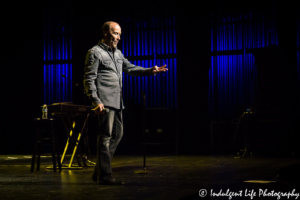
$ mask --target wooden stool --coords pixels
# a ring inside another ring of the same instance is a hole
[[[57,159],[59,170],[60,172],[62,164],[61,166],[60,156],[58,151],[57,138],[55,137],[54,124],[55,120],[53,118],[47,119],[43,119],[37,118],[35,119],[34,119],[36,131],[36,141],[34,145],[33,156],[32,154],[31,172],[35,171],[34,170],[35,160],[37,157],[37,169],[35,170],[39,171],[40,169],[40,158],[42,141],[45,140],[52,140],[52,151],[53,169],[55,173],[56,171],[56,167],[55,150],[57,154]],[[41,133],[43,133],[42,130],[44,128],[50,131],[51,137],[52,138],[43,138]]]

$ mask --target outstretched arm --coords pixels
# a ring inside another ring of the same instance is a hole
[[[123,61],[123,71],[128,74],[132,76],[146,76],[155,75],[162,72],[166,72],[168,70],[165,65],[161,67],[153,66],[155,67],[149,68],[145,68],[131,64],[122,54],[120,51],[119,53]]]

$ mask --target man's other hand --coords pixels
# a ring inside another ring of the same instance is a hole
[[[94,108],[96,114],[103,114],[105,109],[103,104],[98,104],[97,107]]]
[[[158,67],[156,66],[152,67],[152,73],[155,75],[162,72],[165,72],[169,69],[166,68],[166,64],[160,67]]]

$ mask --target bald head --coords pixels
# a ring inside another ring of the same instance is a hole
[[[111,30],[114,26],[118,25],[116,26],[119,26],[119,24],[115,22],[111,21],[108,21],[104,23],[101,29],[100,38],[102,39],[104,38],[104,34],[109,32],[109,30]]]
[[[101,34],[100,34],[102,41],[103,42],[112,48],[116,48],[118,43],[120,39],[121,33],[121,28],[118,23],[111,21],[109,21],[104,23],[101,29]]]

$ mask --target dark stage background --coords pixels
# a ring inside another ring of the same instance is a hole
[[[289,4],[278,1],[250,2],[241,4],[233,1],[212,1],[199,6],[186,2],[156,1],[142,2],[122,1],[121,3],[101,2],[78,3],[70,0],[46,1],[40,4],[11,4],[2,16],[3,42],[1,65],[1,129],[0,150],[1,154],[31,154],[33,142],[33,118],[41,116],[41,104],[70,101],[86,104],[82,96],[82,82],[85,53],[98,42],[100,29],[103,23],[110,20],[119,22],[122,28],[122,34],[120,48],[128,59],[138,65],[146,67],[167,64],[169,69],[166,75],[161,74],[154,78],[131,78],[124,75],[124,98],[126,109],[124,110],[125,132],[118,152],[133,153],[139,152],[142,132],[141,119],[141,90],[146,91],[147,122],[150,133],[148,138],[152,143],[159,142],[170,143],[168,151],[160,146],[152,146],[150,151],[178,153],[201,154],[212,152],[211,140],[220,141],[217,146],[230,149],[236,124],[232,122],[237,120],[245,110],[254,107],[267,113],[276,113],[287,121],[288,130],[283,124],[276,132],[273,125],[269,125],[257,132],[253,140],[259,140],[263,133],[266,142],[276,136],[276,141],[267,145],[277,145],[284,137],[286,150],[293,153],[292,144],[300,130],[297,124],[299,110],[299,0]],[[223,124],[223,128],[211,135],[212,124]],[[80,85],[77,87],[71,85],[61,74]],[[166,124],[162,131],[157,131],[165,125],[159,123],[165,120]],[[91,134],[91,146],[96,145]],[[90,129],[91,133],[96,131],[95,127]],[[271,89],[263,90],[272,85]]]

